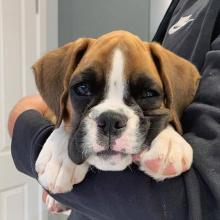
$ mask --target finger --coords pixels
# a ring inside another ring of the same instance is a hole
[[[54,200],[49,194],[46,199],[46,206],[47,204],[48,211],[52,211],[53,204],[54,202]]]
[[[46,190],[43,190],[42,196],[42,200],[46,205],[46,201],[48,194]]]

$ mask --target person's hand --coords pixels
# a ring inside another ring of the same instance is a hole
[[[18,101],[11,111],[9,115],[8,122],[8,131],[11,137],[12,135],[13,129],[16,121],[19,115],[25,111],[28,110],[32,109],[37,111],[41,113],[43,115],[48,111],[48,107],[40,95],[34,95],[32,96],[28,96],[23,98]]]
[[[47,207],[48,211],[54,214],[59,214],[57,213],[63,212],[69,210],[69,208],[65,207],[65,206],[58,202],[52,197],[48,194],[46,190],[43,190],[42,197],[43,202],[44,202]]]
[[[193,156],[193,152],[191,146],[185,141],[183,137],[178,134],[170,124],[168,127],[164,129],[161,133],[158,134],[156,138],[152,141],[150,149],[143,150],[139,155],[135,155],[133,159],[134,161],[139,163],[139,168],[147,174],[155,179],[159,181],[177,176],[186,171],[190,169],[192,162]]]

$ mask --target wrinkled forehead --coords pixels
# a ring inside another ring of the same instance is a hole
[[[123,80],[127,81],[134,80],[145,77],[149,78],[159,84],[158,86],[162,87],[162,83],[150,53],[149,45],[130,33],[115,33],[113,34],[108,34],[98,38],[88,50],[85,55],[82,59],[78,68],[77,69],[76,74],[80,74],[89,70],[95,71],[98,77],[103,77],[109,79],[111,74],[116,71],[118,75],[122,75]]]

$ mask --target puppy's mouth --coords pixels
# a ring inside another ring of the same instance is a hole
[[[128,155],[129,154],[127,154],[123,152],[116,151],[108,149],[108,150],[101,151],[95,154],[97,155],[97,156],[102,158],[104,159],[108,159],[110,157],[115,156],[119,156],[124,157]]]
[[[132,156],[123,152],[117,151],[110,149],[105,150],[101,151],[91,154],[88,159],[89,164],[90,164],[101,170],[106,171],[119,171],[123,170],[129,165],[132,163]]]

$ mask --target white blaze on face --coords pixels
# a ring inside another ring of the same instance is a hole
[[[111,72],[110,70],[109,77],[108,90],[107,92],[106,101],[110,101],[108,100],[114,101],[123,102],[124,91],[125,87],[124,72],[124,57],[121,51],[122,50],[116,49],[115,50],[113,53],[113,58]]]
[[[127,125],[125,130],[121,136],[115,142],[116,144],[111,149],[118,151],[122,151],[130,154],[135,153],[136,148],[138,144],[138,139],[139,139],[137,130],[139,126],[139,118],[134,111],[130,107],[125,104],[123,100],[126,89],[126,81],[124,76],[125,58],[123,51],[116,47],[112,54],[112,63],[111,68],[108,75],[106,88],[106,92],[104,100],[99,104],[92,108],[88,116],[84,119],[85,123],[85,130],[87,135],[85,136],[84,141],[85,151],[96,152],[106,150],[106,146],[102,146],[97,143],[98,130],[96,123],[96,118],[106,111],[113,111],[117,113],[124,114],[128,119]],[[88,162],[93,165],[100,169],[105,170],[121,170],[125,168],[132,162],[131,155],[126,156],[122,158],[119,156],[113,156],[109,159],[105,160],[95,155],[91,155],[88,159]]]
[[[111,68],[109,72],[109,76],[107,79],[106,92],[104,100],[101,103],[94,107],[90,114],[89,113],[90,118],[94,119],[96,118],[102,113],[106,111],[113,111],[127,115],[127,114],[122,110],[128,107],[124,104],[123,100],[126,84],[124,76],[124,74],[125,58],[121,50],[117,48],[113,51],[112,58],[112,63]]]

